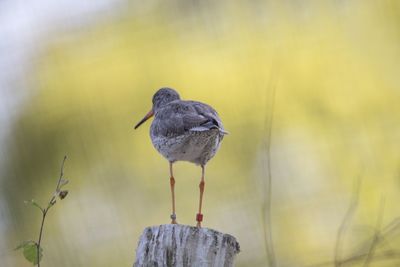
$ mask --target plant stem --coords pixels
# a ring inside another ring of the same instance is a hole
[[[64,171],[64,165],[67,158],[67,156],[64,156],[60,171],[60,174],[56,188],[56,193],[59,189],[60,184],[62,177],[63,179]]]
[[[43,211],[41,225],[39,235],[37,246],[37,255],[38,267],[40,267],[40,250],[43,231],[44,224],[46,216],[48,210],[47,208]]]
[[[262,213],[264,236],[264,240],[266,248],[266,252],[268,263],[268,267],[276,267],[277,265],[275,257],[274,247],[272,235],[272,221],[271,217],[272,201],[272,181],[271,158],[271,144],[273,123],[274,115],[275,103],[275,99],[277,79],[277,74],[275,73],[278,69],[273,68],[271,71],[270,78],[268,86],[270,89],[270,99],[267,105],[269,108],[268,116],[266,118],[264,126],[266,133],[266,139],[264,144],[266,153],[266,161],[265,163],[267,175],[266,176],[266,190],[262,205]]]
[[[44,224],[47,213],[51,207],[55,204],[56,197],[58,196],[60,189],[60,184],[64,174],[64,165],[67,158],[67,156],[64,156],[64,159],[63,159],[60,171],[60,175],[57,183],[56,190],[54,194],[50,200],[46,208],[42,210],[42,218],[40,230],[38,240],[37,244],[36,242],[37,248],[37,259],[38,263],[37,266],[40,267],[40,253],[41,243],[43,232]]]

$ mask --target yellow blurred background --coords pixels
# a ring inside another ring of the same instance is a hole
[[[23,30],[27,37],[15,47],[11,41],[2,47],[3,61],[2,101],[0,176],[0,266],[31,266],[14,248],[21,240],[36,239],[40,221],[40,213],[22,202],[31,198],[45,204],[54,189],[63,155],[68,155],[64,174],[70,180],[68,197],[51,210],[46,222],[42,246],[44,250],[43,266],[132,266],[139,235],[146,226],[169,223],[170,203],[168,162],[153,148],[149,136],[149,122],[135,131],[132,127],[151,109],[151,97],[158,88],[165,86],[174,87],[183,98],[209,103],[218,111],[229,134],[223,141],[220,151],[207,165],[204,207],[204,226],[234,235],[241,244],[236,266],[268,266],[263,222],[267,185],[267,157],[271,160],[272,185],[271,190],[271,230],[277,266],[310,266],[326,262],[333,267],[340,225],[346,224],[340,243],[341,259],[354,255],[363,245],[370,249],[369,242],[392,222],[395,229],[374,247],[375,260],[371,260],[372,266],[400,266],[400,241],[396,218],[400,215],[400,22],[400,1],[189,1],[139,1],[102,1],[102,9],[75,1],[61,9],[45,1],[39,1],[34,9],[18,4],[17,22],[23,23],[25,16],[50,13],[41,23],[20,27],[11,19],[8,34],[19,36]],[[188,163],[177,163],[175,167],[178,222],[195,225],[200,168]],[[348,220],[343,220],[350,204],[357,178],[361,180],[358,204]],[[30,48],[23,64],[5,64],[7,54],[20,53]],[[268,123],[272,110],[273,118],[270,152],[266,150]],[[398,256],[377,257],[388,250]],[[348,265],[362,267],[363,259]],[[85,12],[74,11],[85,5]]]

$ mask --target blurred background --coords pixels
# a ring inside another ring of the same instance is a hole
[[[0,266],[31,266],[14,247],[21,241],[37,238],[41,217],[39,211],[24,204],[24,200],[34,199],[44,205],[49,199],[56,185],[63,156],[68,155],[64,175],[70,180],[68,197],[53,208],[47,216],[42,246],[44,250],[43,266],[132,266],[139,235],[146,226],[169,223],[170,203],[168,162],[153,148],[149,136],[150,122],[133,131],[133,126],[151,109],[151,97],[158,88],[168,86],[177,89],[183,98],[206,102],[217,109],[230,135],[225,138],[218,154],[207,166],[204,208],[204,226],[234,235],[239,240],[242,252],[237,257],[236,266],[268,266],[266,239],[272,238],[276,266],[312,266],[324,263],[331,267],[340,260],[351,259],[348,265],[399,266],[400,164],[400,1],[296,1],[183,1],[62,0],[56,1],[44,0],[30,1],[2,0],[0,6]],[[175,168],[178,222],[195,225],[200,168],[188,163],[176,163]],[[272,177],[269,188],[268,161]]]

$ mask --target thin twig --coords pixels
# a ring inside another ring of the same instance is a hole
[[[379,236],[377,236],[376,245],[376,246],[380,246],[384,241],[388,241],[390,238],[394,238],[396,235],[400,233],[400,218],[395,218],[389,223],[384,227],[382,229]],[[368,239],[368,240],[362,243],[359,247],[354,254],[355,255],[360,255],[364,253],[370,249],[371,243],[371,239]]]
[[[380,231],[384,213],[385,203],[385,199],[383,196],[380,203],[380,207],[378,216],[376,224],[376,228],[374,236],[368,252],[364,263],[364,267],[368,267],[372,258],[373,258],[375,251],[377,245],[380,238]]]
[[[369,239],[367,242],[363,243],[357,251],[350,256],[345,259],[338,258],[337,261],[332,262],[332,261],[325,262],[308,266],[309,267],[319,267],[335,265],[345,266],[349,264],[358,262],[362,261],[367,262],[366,257],[369,257],[368,261],[372,262],[380,260],[393,259],[400,259],[400,250],[385,250],[376,255],[375,251],[384,241],[389,239],[389,237],[393,237],[400,228],[400,219],[398,216],[389,223],[379,232],[374,235],[373,240]],[[384,204],[382,200],[380,208],[380,213],[376,225],[377,229],[379,229],[383,216]],[[367,252],[366,245],[368,241],[368,250]]]
[[[390,235],[391,235],[400,228],[400,218],[396,218],[387,225],[382,230],[380,235],[378,235],[375,244],[376,247],[378,247],[382,241],[387,240]],[[365,261],[365,257],[370,253],[366,252],[362,252],[366,250],[364,249],[359,250],[351,256],[345,259],[341,260],[339,259],[339,265],[345,265],[356,262],[361,260]],[[400,251],[391,250],[387,250],[382,252],[378,254],[374,254],[374,257],[370,259],[371,263],[373,261],[389,259],[398,258],[400,259]],[[319,264],[311,265],[308,267],[317,267],[330,266],[337,263],[333,262],[324,262]],[[361,246],[365,248],[365,245]]]
[[[399,229],[400,223],[400,217],[396,217],[398,218],[393,219],[389,224],[384,227],[382,231],[382,235],[386,235],[395,231]]]
[[[354,184],[352,196],[352,199],[349,205],[348,209],[338,230],[335,249],[335,253],[334,263],[335,267],[340,267],[341,265],[341,252],[342,252],[341,248],[342,242],[345,232],[347,229],[351,219],[358,205],[358,202],[361,185],[361,178],[359,177],[355,180]]]
[[[60,191],[60,186],[64,173],[64,165],[67,158],[65,155],[61,165],[60,174],[56,188],[55,192],[49,202],[46,208],[44,209],[41,208],[42,214],[42,218],[40,230],[37,245],[37,257],[38,267],[40,267],[40,254],[41,242],[43,234],[44,224],[46,216],[51,207],[55,204],[56,197],[57,197]]]
[[[60,170],[60,174],[58,182],[56,188],[56,190],[57,192],[60,188],[59,189],[60,185],[60,184],[64,174],[64,168],[65,162],[67,158],[66,154],[63,159],[62,164]]]
[[[54,203],[54,202],[60,191],[60,186],[62,178],[63,180],[64,170],[64,165],[67,158],[67,156],[64,156],[64,158],[62,162],[60,170],[60,174],[55,191],[52,197],[49,202],[49,203],[47,207],[48,209],[55,204]]]
[[[383,251],[378,254],[375,254],[373,258],[371,258],[371,262],[374,261],[386,260],[393,259],[400,259],[400,250],[386,250],[388,251]],[[368,253],[363,253],[365,254],[355,255],[350,257],[346,259],[340,261],[340,265],[346,266],[349,264],[355,263],[365,259],[368,255]],[[313,265],[309,265],[308,267],[319,267],[330,266],[334,263],[330,261],[329,262],[325,262]]]
[[[47,212],[47,209],[46,209],[43,211],[41,225],[40,229],[39,236],[37,244],[37,257],[38,267],[40,267],[40,250],[42,237],[44,224]]]
[[[271,217],[272,188],[271,156],[271,143],[275,102],[276,82],[277,75],[275,75],[274,70],[278,70],[273,68],[271,71],[268,87],[270,90],[270,103],[268,112],[269,116],[266,117],[265,125],[267,136],[265,144],[266,154],[267,181],[267,191],[265,195],[263,204],[262,208],[263,222],[264,238],[269,265],[271,267],[276,267],[276,262],[274,250],[272,234]]]

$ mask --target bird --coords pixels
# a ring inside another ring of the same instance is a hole
[[[170,217],[172,224],[177,224],[177,220],[175,208],[175,179],[173,173],[173,164],[178,161],[185,161],[193,163],[201,167],[201,177],[199,185],[200,194],[199,199],[198,213],[196,215],[197,227],[200,228],[203,220],[202,208],[203,196],[205,185],[205,167],[208,161],[215,156],[220,147],[221,142],[228,133],[224,128],[221,120],[216,110],[210,106],[202,102],[187,100],[182,100],[178,92],[171,88],[163,87],[154,94],[152,100],[152,108],[134,127],[135,130],[146,121],[154,116],[150,129],[150,137],[153,145],[157,151],[169,161],[170,181],[170,186],[172,201],[172,213]]]

